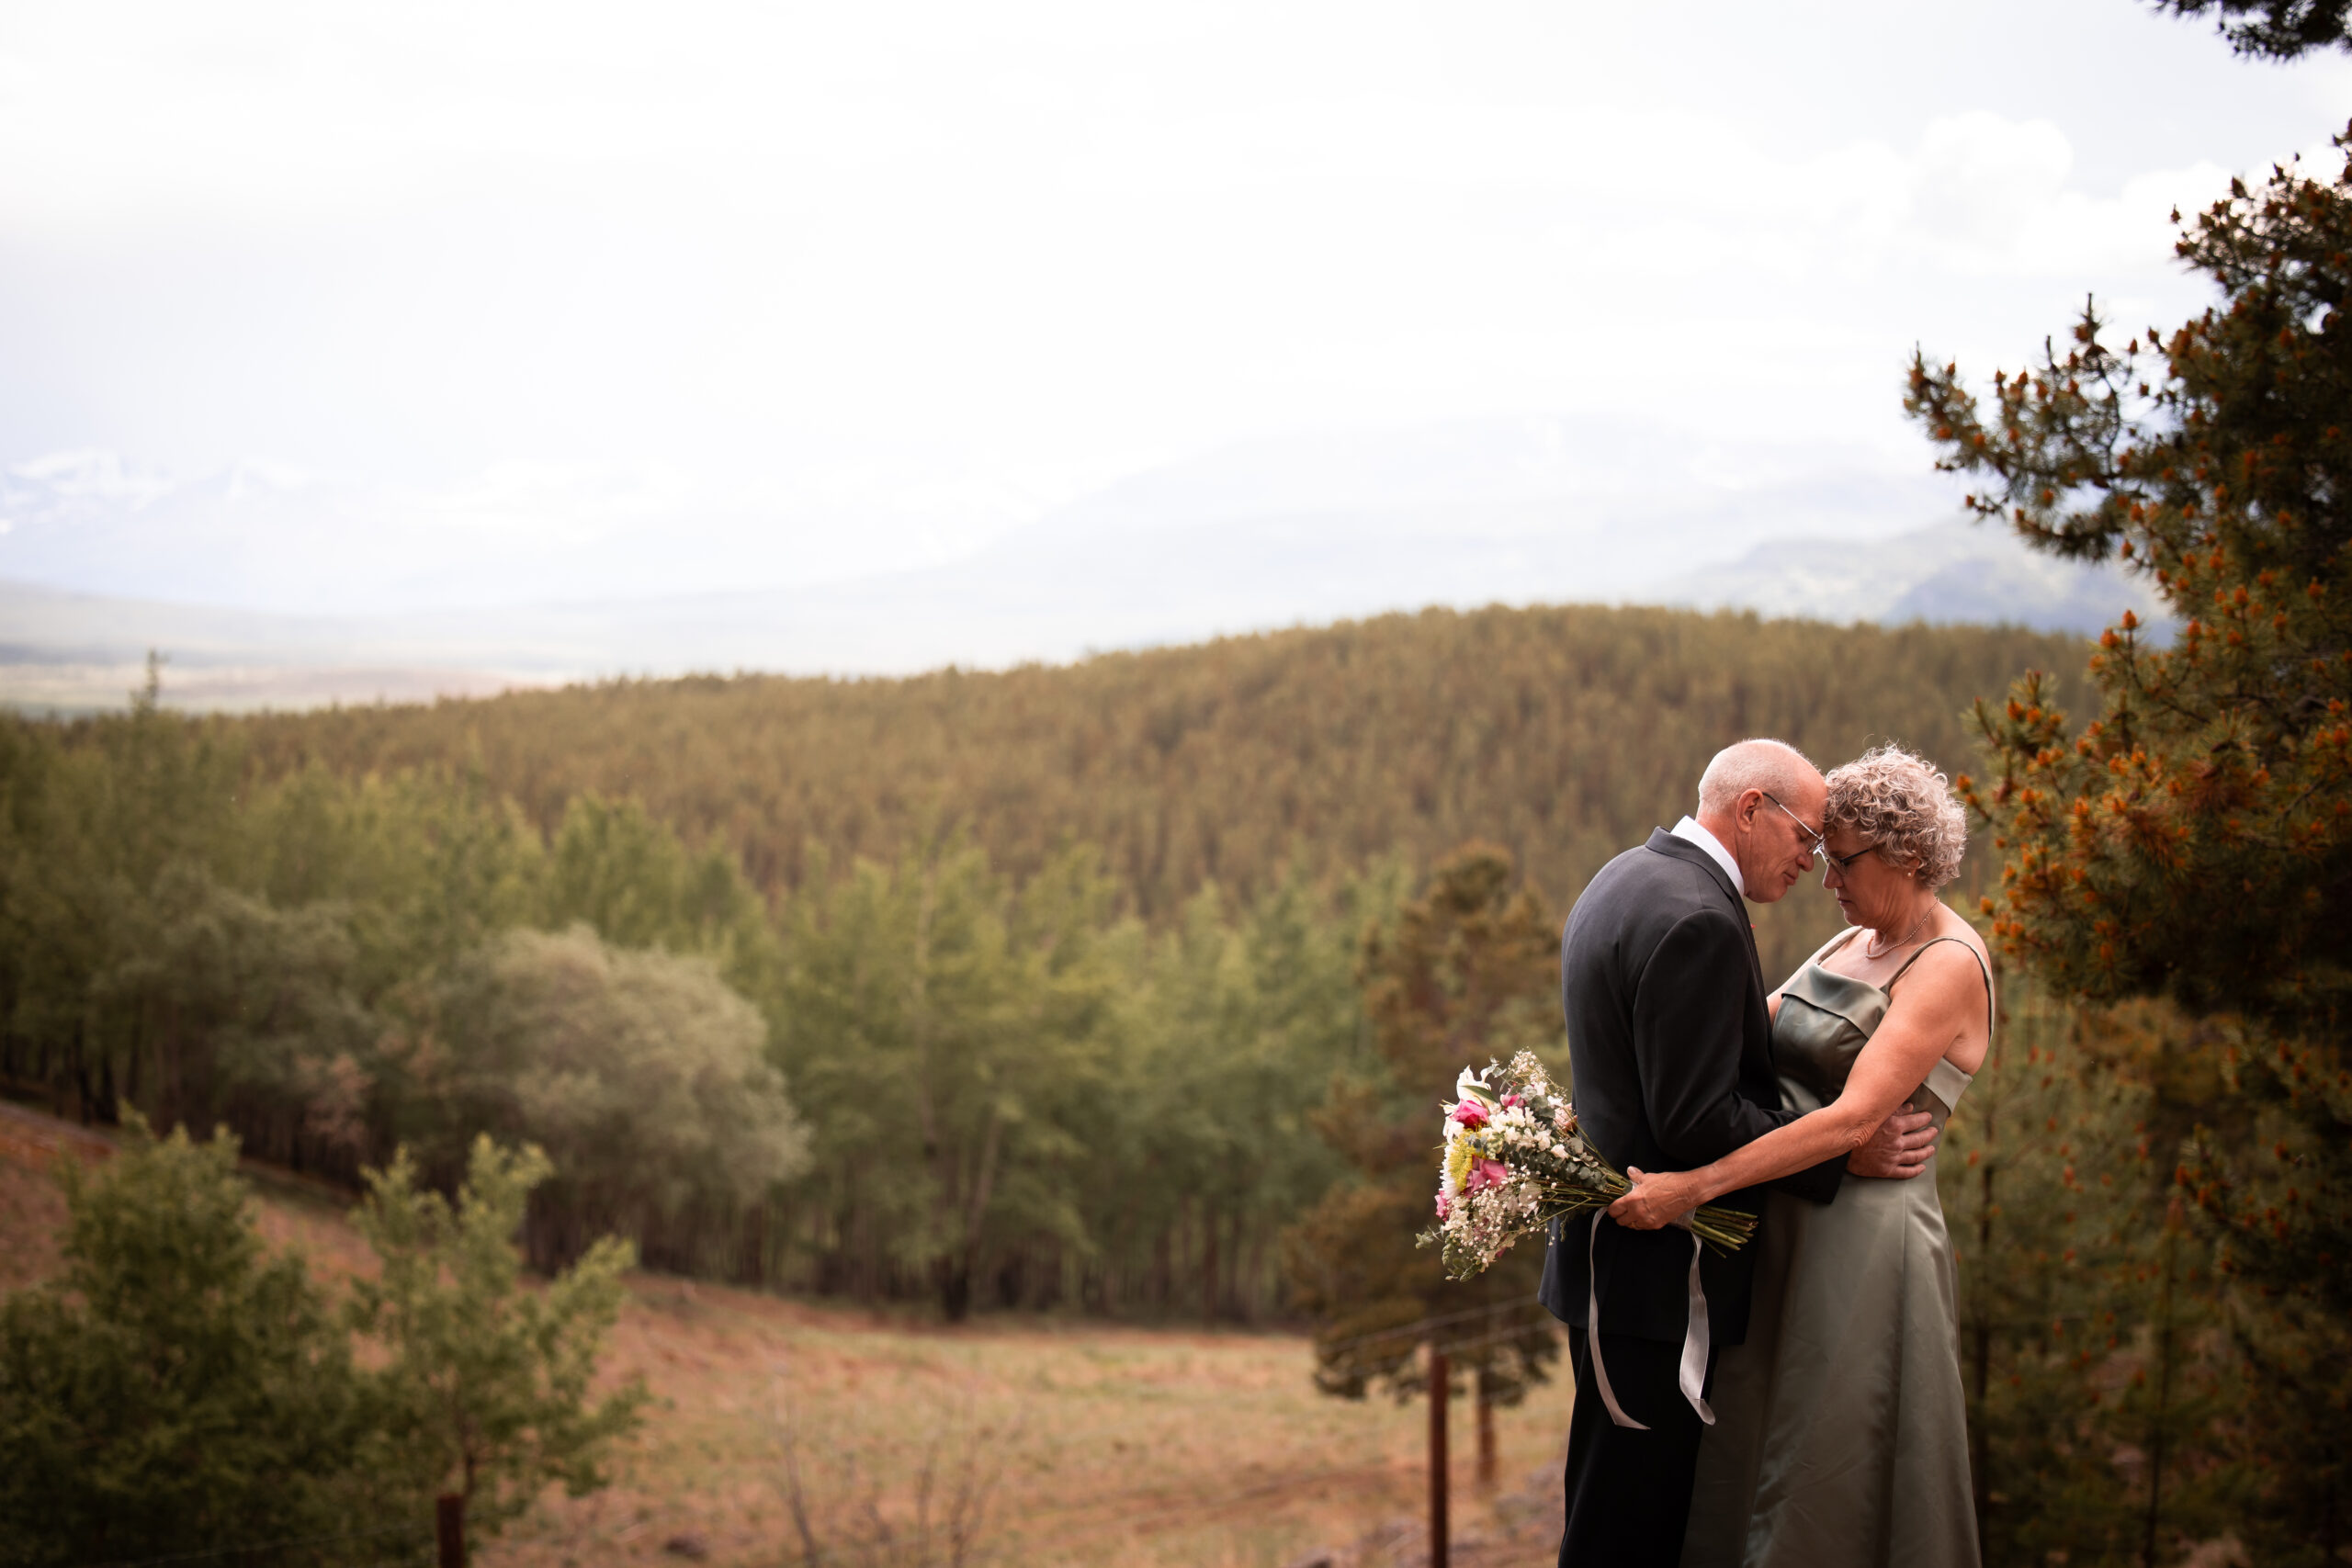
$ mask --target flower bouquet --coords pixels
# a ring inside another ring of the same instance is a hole
[[[1443,1106],[1445,1135],[1434,1226],[1418,1237],[1421,1245],[1442,1245],[1447,1276],[1463,1280],[1481,1273],[1520,1237],[1540,1232],[1555,1218],[1608,1205],[1631,1189],[1628,1179],[1600,1155],[1582,1135],[1576,1113],[1532,1052],[1520,1052],[1508,1066],[1493,1064],[1482,1074],[1465,1068],[1456,1082],[1457,1100]],[[1753,1215],[1710,1203],[1675,1223],[1724,1253],[1747,1242],[1757,1223]]]

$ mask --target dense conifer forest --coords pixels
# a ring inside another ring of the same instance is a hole
[[[1564,908],[1607,858],[1688,807],[1703,761],[1730,738],[1774,734],[1829,763],[1894,738],[1958,770],[1975,757],[1962,711],[2030,667],[2076,679],[2088,650],[2075,639],[2007,628],[1838,626],[1668,610],[1557,607],[1425,612],[989,674],[947,670],[906,680],[818,680],[757,676],[629,682],[424,706],[352,708],[219,722],[258,776],[284,776],[313,762],[344,778],[444,768],[514,802],[546,834],[582,794],[634,800],[692,843],[729,847],[752,886],[773,900],[842,874],[859,857],[888,862],[925,832],[965,830],[1001,874],[1025,881],[1074,843],[1095,847],[1123,908],[1161,926],[1205,886],[1248,898],[1295,874],[1320,884],[1393,859],[1418,870],[1470,839],[1502,844],[1544,895]],[[1826,932],[1826,899],[1765,915],[1768,959]]]
[[[2026,670],[2079,671],[2081,644],[2008,629],[1838,627],[1664,611],[1579,608],[1429,613],[1007,671],[853,681],[752,677],[628,682],[484,700],[234,718],[177,716],[145,694],[126,716],[0,728],[0,1068],[17,1089],[99,1119],[127,1101],[168,1124],[227,1122],[256,1155],[348,1182],[405,1145],[429,1180],[453,1182],[478,1132],[546,1146],[559,1173],[533,1198],[530,1250],[547,1267],[617,1230],[653,1265],[870,1298],[927,1296],[952,1315],[986,1304],[1261,1319],[1292,1305],[1281,1237],[1349,1168],[1313,1122],[1335,1091],[1406,1109],[1430,1098],[1371,1048],[1361,995],[1364,945],[1458,845],[1487,843],[1549,925],[1600,863],[1686,808],[1707,756],[1743,734],[1779,734],[1830,762],[1892,737],[1963,766],[1962,707]],[[1792,964],[1835,922],[1828,900],[1803,893],[1760,918],[1768,964]]]

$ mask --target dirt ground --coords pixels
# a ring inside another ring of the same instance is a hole
[[[1425,1562],[1425,1405],[1335,1401],[1314,1391],[1308,1342],[1297,1335],[1129,1328],[1075,1319],[996,1316],[952,1329],[916,1315],[886,1315],[640,1274],[613,1339],[604,1378],[642,1377],[656,1399],[642,1433],[614,1466],[614,1485],[582,1499],[556,1495],[477,1556],[485,1568],[570,1568],[634,1560],[770,1565],[803,1562],[810,1545],[842,1562],[902,1564],[980,1561],[1055,1568],[1113,1563],[1145,1568],[1378,1568]],[[1500,1486],[1485,1495],[1474,1485],[1470,1410],[1454,1404],[1452,1561],[1464,1568],[1534,1568],[1555,1558],[1568,1391],[1553,1386],[1498,1416]],[[64,1207],[47,1168],[64,1155],[102,1159],[107,1140],[19,1108],[0,1105],[0,1290],[19,1288],[56,1270]],[[330,1280],[367,1267],[368,1255],[328,1194],[257,1171],[257,1218],[273,1246],[298,1246]]]

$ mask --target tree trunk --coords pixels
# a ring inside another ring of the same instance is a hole
[[[1162,1306],[1163,1313],[1170,1311],[1191,1289],[1193,1281],[1182,1278],[1182,1269],[1192,1262],[1193,1255],[1192,1241],[1193,1219],[1193,1202],[1189,1194],[1179,1197],[1171,1243],[1170,1280]]]
[[[1267,1240],[1266,1228],[1262,1225],[1250,1230],[1242,1283],[1237,1288],[1237,1309],[1241,1321],[1253,1322],[1260,1316],[1259,1288],[1264,1273],[1264,1257]]]
[[[2164,1245],[2165,1264],[2160,1296],[2156,1393],[2148,1436],[2149,1492],[2142,1547],[2143,1568],[2154,1568],[2157,1555],[2175,1346],[2174,1285],[2177,1271],[2178,1237],[2183,1216],[2181,1200],[2176,1195],[2168,1207]]]
[[[968,1315],[971,1293],[971,1274],[967,1256],[959,1255],[952,1258],[942,1259],[936,1267],[940,1298],[944,1314],[949,1323],[961,1323]]]
[[[1972,1480],[1979,1540],[1988,1537],[1992,1489],[1990,1448],[1987,1423],[1994,1304],[1990,1294],[1996,1168],[2000,1145],[1996,1141],[2002,1080],[1996,1070],[2001,1036],[1996,1033],[1995,1043],[1979,1071],[1988,1077],[1976,1156],[1981,1159],[1977,1257],[1973,1260],[1974,1320],[1971,1329],[1973,1366],[1972,1370],[1973,1417],[1969,1424],[1972,1452]]]
[[[1429,1355],[1428,1404],[1429,1408],[1429,1562],[1431,1568],[1447,1568],[1449,1556],[1449,1512],[1448,1397],[1450,1390],[1450,1371],[1446,1355],[1432,1341]]]
[[[467,1558],[464,1522],[466,1499],[462,1494],[444,1494],[436,1499],[436,1535],[439,1568],[466,1568]]]
[[[733,1273],[738,1283],[756,1288],[765,1283],[767,1276],[767,1237],[772,1213],[772,1201],[763,1198],[746,1206],[740,1224]]]
[[[1167,1312],[1172,1289],[1171,1225],[1164,1224],[1156,1233],[1154,1247],[1154,1290],[1157,1307],[1163,1314]]]
[[[1202,1302],[1204,1321],[1214,1321],[1219,1314],[1221,1304],[1219,1229],[1218,1217],[1214,1208],[1204,1202],[1204,1251],[1202,1268]]]
[[[1481,1365],[1476,1375],[1476,1483],[1482,1492],[1491,1492],[1497,1484],[1498,1470],[1498,1449],[1493,1400],[1491,1396],[1488,1370]]]
[[[90,1095],[85,1063],[85,1031],[83,1023],[77,1020],[74,1032],[72,1058],[74,1086],[76,1098],[76,1118],[85,1127],[90,1123],[89,1104]]]

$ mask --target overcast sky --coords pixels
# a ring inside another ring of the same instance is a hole
[[[724,587],[939,562],[1135,472],[1258,438],[1501,417],[1567,415],[1743,437],[1741,464],[1782,448],[1894,473],[1925,468],[1928,453],[1899,416],[1901,369],[1913,342],[1984,370],[2019,360],[2095,289],[2133,326],[2177,320],[2202,299],[2171,262],[2165,214],[2298,150],[2321,154],[2352,107],[2352,62],[2270,66],[2236,61],[2205,25],[2161,19],[2136,0],[1983,0],[1970,6],[1850,4],[1121,3],[638,5],[0,2],[0,466],[40,479],[62,453],[107,451],[150,484],[227,469],[380,496],[353,573],[373,575],[387,546],[428,558],[492,538],[536,549],[694,521],[689,579]]]

